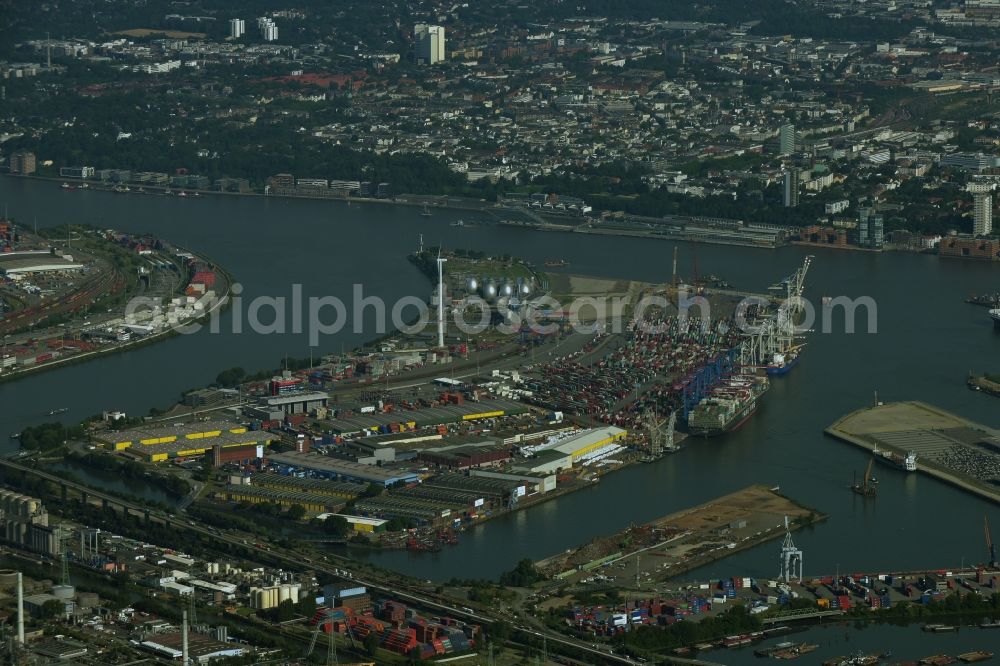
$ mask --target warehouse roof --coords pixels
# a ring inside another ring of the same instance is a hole
[[[277,396],[267,398],[267,405],[276,406],[305,402],[324,401],[329,400],[329,395],[321,392],[296,392],[288,394]]]
[[[583,449],[593,446],[598,443],[623,437],[628,433],[624,429],[613,426],[604,426],[606,427],[595,428],[583,431],[574,435],[571,435],[559,441],[552,449],[567,454],[574,454]]]
[[[387,485],[400,481],[416,480],[416,474],[407,470],[388,470],[371,465],[367,465],[311,453],[288,452],[271,454],[268,459],[271,463],[306,469],[310,469],[334,475]]]

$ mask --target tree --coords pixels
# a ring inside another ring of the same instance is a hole
[[[279,622],[285,622],[291,620],[295,617],[295,613],[294,602],[290,599],[286,599],[279,604],[277,608],[277,618]]]
[[[303,506],[298,504],[295,504],[287,509],[286,514],[287,517],[293,520],[301,520],[306,514],[306,510]]]
[[[526,587],[545,579],[544,575],[539,572],[530,559],[523,559],[510,571],[502,573],[500,577],[500,584],[504,586]]]
[[[243,381],[246,376],[245,370],[241,367],[234,367],[222,371],[217,376],[215,382],[219,386],[227,388],[232,388],[237,386]]]
[[[366,650],[370,656],[375,657],[379,646],[379,638],[377,633],[371,632],[364,638],[364,645]]]
[[[343,516],[337,515],[333,515],[327,517],[323,522],[323,531],[327,534],[332,536],[341,537],[347,534],[351,528],[349,523]]]
[[[311,618],[315,615],[317,608],[315,596],[312,592],[308,592],[299,602],[299,613],[306,617]]]

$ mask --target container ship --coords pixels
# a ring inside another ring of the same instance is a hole
[[[898,454],[887,450],[878,450],[876,445],[873,451],[875,455],[876,460],[907,472],[913,472],[917,471],[917,453],[910,451],[904,457]]]
[[[691,435],[706,437],[715,436],[737,429],[751,417],[757,408],[758,399],[770,387],[766,376],[742,375],[735,375],[712,390],[688,415],[688,430]]]

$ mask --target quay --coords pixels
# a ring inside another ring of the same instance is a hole
[[[824,430],[826,434],[869,451],[887,451],[902,456],[912,452],[918,455],[917,470],[1000,504],[1000,489],[989,481],[1000,474],[1000,431],[974,422],[923,402],[910,401],[875,405],[854,411],[841,418]]]

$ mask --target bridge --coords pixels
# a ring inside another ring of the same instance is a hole
[[[805,609],[785,611],[769,617],[762,619],[762,624],[775,624],[792,620],[819,618],[831,616],[839,616],[844,614],[844,610],[833,609],[822,610],[818,608],[807,608]]]
[[[87,504],[94,500],[99,500],[102,508],[108,508],[117,509],[125,515],[137,515],[148,521],[154,517],[153,513],[148,507],[125,500],[121,498],[34,468],[19,464],[7,459],[0,458],[0,467],[41,478],[55,484],[59,489],[62,500],[67,502],[71,492],[78,497],[83,504]],[[169,518],[158,515],[154,516],[163,523],[172,522]]]

